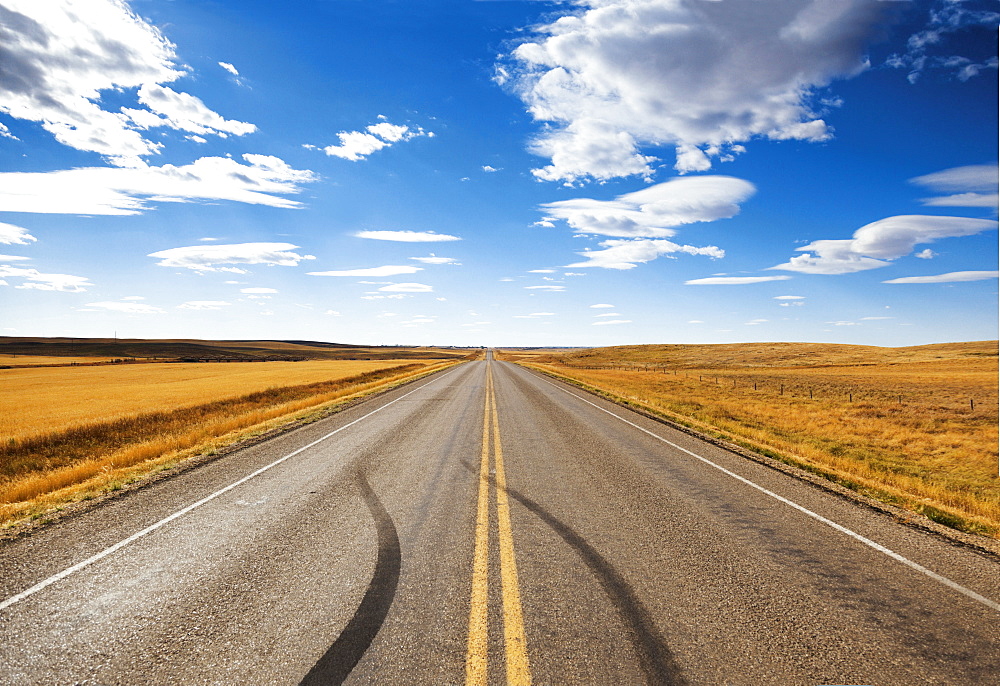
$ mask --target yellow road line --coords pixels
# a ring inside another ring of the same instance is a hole
[[[506,669],[507,683],[518,686],[530,685],[531,679],[513,543],[510,513],[491,362],[487,360],[483,429],[473,569],[473,578],[466,660],[466,684],[480,686],[487,685],[488,645],[488,578],[489,556],[489,479],[491,426],[493,453],[495,457],[497,507]]]
[[[523,621],[523,616],[519,590],[504,466],[495,395],[492,383],[492,371],[490,366],[488,373],[490,378],[489,387],[489,396],[493,425],[493,441],[496,460],[496,491],[503,603],[504,633],[506,654],[507,682],[518,686],[525,686],[531,684],[531,679]]]
[[[486,686],[487,682],[488,626],[488,566],[489,544],[489,433],[490,416],[489,411],[489,396],[492,384],[492,376],[488,373],[484,406],[483,431],[477,512],[476,539],[474,552],[473,579],[466,661],[466,685]]]

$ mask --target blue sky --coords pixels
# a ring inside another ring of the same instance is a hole
[[[895,346],[997,338],[997,3],[953,0],[592,0],[577,2],[332,0],[290,3],[189,0],[0,0],[0,335],[239,339],[303,339],[370,344],[581,345],[811,341]]]

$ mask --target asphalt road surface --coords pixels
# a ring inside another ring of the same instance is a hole
[[[0,684],[503,684],[1000,684],[1000,563],[995,559],[926,533],[634,413],[510,364],[490,360],[462,364],[253,447],[240,450],[0,546]]]

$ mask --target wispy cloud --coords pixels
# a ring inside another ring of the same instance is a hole
[[[0,172],[0,211],[40,213],[105,215],[135,215],[151,209],[153,203],[183,203],[199,201],[222,200],[284,208],[298,208],[301,203],[280,196],[301,192],[300,184],[313,181],[317,178],[311,171],[294,169],[278,158],[264,155],[244,154],[245,165],[227,157],[203,157],[190,164],[180,166],[166,165],[159,167],[140,165],[130,168],[91,167],[47,172]]]
[[[243,243],[235,244],[188,246],[154,252],[147,256],[162,260],[156,264],[166,267],[184,268],[202,272],[225,271],[245,273],[241,268],[221,267],[217,265],[248,265],[261,264],[273,266],[297,266],[300,261],[316,259],[311,255],[301,255],[291,251],[299,247],[288,243]]]
[[[702,176],[675,179],[604,201],[587,198],[580,198],[543,204],[541,208],[547,215],[542,221],[562,220],[579,233],[634,238],[663,238],[675,236],[677,232],[672,227],[733,217],[740,212],[740,205],[757,191],[754,185],[742,179],[724,176]]]
[[[458,266],[460,265],[456,258],[445,257],[441,257],[431,254],[430,256],[422,257],[410,257],[409,259],[420,262],[424,264],[438,265],[447,264]]]
[[[893,284],[925,284],[948,283],[964,282],[997,279],[1000,275],[1000,271],[959,271],[936,275],[903,277],[884,281],[882,283]]]
[[[424,268],[406,265],[386,265],[378,267],[316,272],[308,272],[309,275],[322,276],[351,277],[382,277],[415,273],[423,270]]]
[[[86,311],[106,311],[119,312],[127,314],[160,314],[165,313],[163,309],[143,303],[133,302],[112,301],[91,302],[85,305]]]
[[[0,280],[7,278],[15,278],[24,280],[14,288],[49,291],[72,292],[83,292],[95,285],[86,277],[54,273],[42,273],[35,269],[14,267],[9,265],[0,265]]]
[[[577,254],[585,258],[585,261],[568,264],[566,268],[588,268],[595,267],[608,269],[625,270],[634,268],[640,263],[644,263],[665,255],[680,253],[708,256],[714,258],[722,258],[725,254],[723,250],[715,246],[698,247],[678,244],[667,240],[642,240],[613,239],[599,243],[603,250],[586,250]]]
[[[633,322],[630,320],[603,320],[601,321],[593,322],[592,325],[617,325],[631,323]]]
[[[433,137],[433,133],[426,132],[420,127],[413,129],[405,125],[395,125],[384,120],[366,127],[364,131],[343,131],[337,134],[339,144],[326,146],[321,149],[328,155],[352,161],[362,160],[373,153],[402,141],[407,141],[419,136],[429,136]],[[305,147],[313,148],[318,147],[310,145]]]
[[[996,209],[998,205],[998,186],[1000,182],[997,165],[970,165],[946,170],[910,179],[911,183],[925,187],[935,191],[949,193],[949,195],[924,199],[923,204],[931,206],[984,207]]]
[[[418,283],[395,283],[377,289],[382,292],[414,293],[431,292],[433,291],[433,287],[429,285]]]
[[[370,230],[368,231],[361,231],[354,234],[355,237],[377,240],[404,242],[444,242],[462,240],[460,237],[447,234],[440,234],[432,231],[392,230]]]
[[[528,290],[542,290],[556,292],[565,291],[565,286],[557,285],[535,285],[533,286],[525,286],[524,288]]]
[[[188,301],[176,306],[178,309],[197,310],[220,310],[232,304],[225,301]]]
[[[789,276],[760,276],[758,277],[710,277],[685,281],[685,285],[744,285],[774,281],[781,281],[793,278]]]
[[[0,243],[5,244],[17,244],[26,245],[32,242],[36,242],[37,238],[30,234],[27,229],[14,225],[0,222]]]
[[[917,244],[929,243],[942,238],[968,236],[997,228],[997,222],[993,220],[940,216],[913,215],[891,217],[871,223],[857,230],[851,239],[829,240],[818,240],[796,250],[806,254],[792,257],[788,262],[774,266],[769,269],[792,271],[809,274],[845,274],[887,266],[893,260],[910,254]]]

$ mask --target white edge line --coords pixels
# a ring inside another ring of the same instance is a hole
[[[1000,611],[1000,604],[973,591],[887,548],[876,542],[771,491],[699,455],[676,444],[548,380],[542,379],[555,388],[601,411],[606,413],[662,442],[715,468],[733,478],[831,527],[927,576],[952,589],[996,611]]]
[[[373,411],[334,430],[309,444],[305,445],[227,486],[180,510],[94,555],[60,572],[1,602],[0,607],[1,611],[102,559],[218,497],[329,438],[343,430],[373,415],[455,371],[457,367],[442,376],[432,380],[404,394]]]

